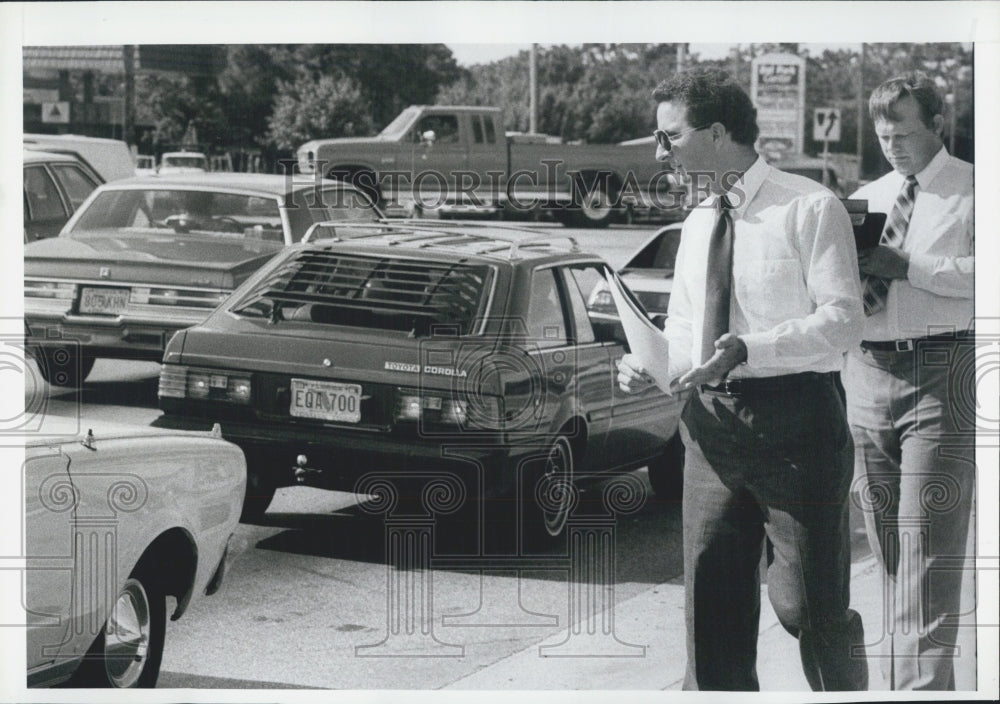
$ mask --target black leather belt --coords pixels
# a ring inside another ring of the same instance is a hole
[[[751,377],[735,379],[727,379],[716,385],[701,385],[700,389],[704,392],[721,393],[733,396],[748,395],[793,389],[832,379],[833,373],[804,372],[795,374],[767,377]]]
[[[954,342],[963,339],[972,339],[975,331],[959,331],[959,332],[940,334],[918,338],[886,341],[862,341],[860,345],[862,349],[870,351],[887,352],[912,352],[918,344],[932,342]]]

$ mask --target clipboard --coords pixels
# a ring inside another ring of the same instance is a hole
[[[887,218],[886,213],[868,211],[868,201],[863,199],[841,199],[851,219],[857,252],[878,246]]]

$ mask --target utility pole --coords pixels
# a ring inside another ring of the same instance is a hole
[[[130,147],[136,144],[135,123],[135,47],[131,45],[123,45],[124,76],[124,92],[123,139]]]
[[[856,150],[858,166],[857,178],[860,186],[863,169],[864,141],[863,137],[864,133],[866,102],[864,86],[865,52],[865,45],[862,41],[861,48],[859,66],[857,114],[857,143]]]
[[[678,43],[676,46],[676,55],[677,71],[680,72],[685,69],[686,59],[686,50],[687,44],[683,43]]]
[[[532,43],[529,56],[529,133],[538,133],[538,95],[537,72],[537,44]]]

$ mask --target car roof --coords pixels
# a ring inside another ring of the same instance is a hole
[[[24,155],[23,160],[25,164],[31,163],[58,162],[68,162],[81,163],[79,159],[70,154],[48,152],[40,150],[25,148],[23,151]]]
[[[200,173],[186,173],[151,175],[120,180],[108,185],[104,189],[117,188],[135,188],[140,187],[152,189],[164,187],[180,187],[187,188],[198,187],[251,190],[270,195],[283,195],[291,191],[295,192],[312,188],[318,183],[323,187],[339,187],[355,190],[353,186],[334,179],[317,179],[311,175],[295,175],[291,177],[285,175],[229,172],[204,172]]]
[[[515,263],[529,260],[534,264],[550,260],[554,262],[601,259],[599,255],[582,253],[573,237],[519,227],[472,221],[453,221],[446,224],[440,224],[425,220],[398,220],[388,219],[376,224],[332,222],[328,224],[351,234],[343,239],[327,239],[308,242],[303,246],[331,247],[344,252],[396,256],[403,252],[410,256],[432,259],[444,256],[485,263]]]

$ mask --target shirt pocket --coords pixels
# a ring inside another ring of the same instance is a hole
[[[737,302],[753,331],[770,328],[786,320],[803,317],[811,312],[812,308],[799,261],[795,259],[771,259],[746,262],[734,269],[735,290]]]

